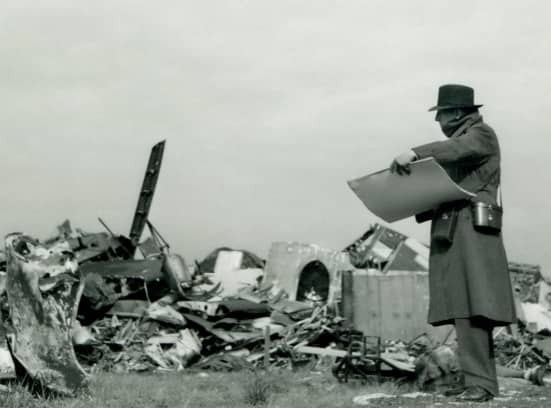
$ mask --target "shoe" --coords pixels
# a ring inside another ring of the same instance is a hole
[[[458,385],[451,386],[445,389],[441,394],[447,397],[453,396],[456,396],[462,393],[466,390],[466,387],[463,385],[456,384]]]
[[[482,387],[476,386],[468,386],[462,394],[457,395],[456,400],[463,402],[483,402],[488,401],[493,399],[494,395]]]

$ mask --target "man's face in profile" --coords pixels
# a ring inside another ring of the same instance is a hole
[[[457,109],[441,109],[443,110],[438,110],[435,117],[435,121],[439,122],[442,130],[445,134],[449,137],[447,130],[456,125],[452,123],[461,117],[461,112]]]

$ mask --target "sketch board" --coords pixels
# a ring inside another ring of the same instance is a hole
[[[386,169],[353,180],[347,181],[350,187],[370,211],[387,222],[394,222],[432,209],[446,202],[473,198],[474,194],[463,189],[452,181],[444,169],[432,158],[427,158],[411,163],[411,173],[407,175],[400,175],[393,173]]]

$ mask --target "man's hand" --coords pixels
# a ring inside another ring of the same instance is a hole
[[[394,159],[390,166],[390,173],[396,173],[400,175],[406,174],[410,174],[411,171],[410,166],[411,162],[415,161],[417,157],[415,153],[411,150],[410,150],[394,158]]]

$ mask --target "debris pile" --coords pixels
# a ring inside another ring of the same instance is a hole
[[[521,302],[532,302],[537,303],[539,298],[539,285],[542,280],[541,270],[539,265],[524,264],[513,262],[509,262],[509,268],[513,289],[517,298]]]
[[[183,300],[171,293],[150,303],[146,300],[120,300],[102,317],[88,327],[92,336],[85,343],[76,345],[77,354],[83,363],[103,370],[126,371],[165,370],[179,370],[191,365],[206,369],[227,370],[263,365],[268,361],[270,365],[300,364],[295,347],[310,345],[327,347],[337,339],[342,326],[342,320],[334,315],[327,305],[290,301],[280,292],[273,294],[270,287],[247,286],[241,297],[237,294],[226,297],[215,295],[199,300]]]
[[[264,273],[264,262],[253,254],[229,249],[217,250],[209,271],[203,262],[193,267],[185,266],[184,279],[177,279],[167,266],[166,253],[146,259],[122,259],[125,255],[116,255],[111,245],[105,245],[91,258],[80,253],[84,251],[90,256],[90,246],[73,243],[94,242],[86,233],[72,231],[69,223],[64,223],[63,234],[44,243],[25,236],[16,236],[19,241],[8,240],[8,260],[18,258],[32,266],[23,268],[10,261],[6,263],[7,290],[2,293],[2,302],[9,306],[3,314],[15,359],[37,380],[46,382],[49,389],[65,394],[72,394],[87,381],[87,373],[101,370],[118,371],[180,370],[193,365],[201,369],[232,370],[256,366],[286,366],[294,368],[306,365],[335,364],[335,376],[341,380],[354,372],[358,353],[362,353],[363,365],[375,356],[390,370],[414,371],[411,357],[406,353],[391,353],[379,342],[376,348],[359,350],[357,336],[362,334],[352,329],[339,314],[340,283],[336,283],[340,267],[347,266],[345,254],[296,243],[277,243],[266,268],[271,274]],[[299,262],[295,268],[298,282],[286,282],[287,290],[281,288],[284,262]],[[41,368],[60,378],[71,378],[74,383],[60,387],[40,373]],[[48,358],[54,354],[38,352],[43,349],[68,357],[62,365]],[[325,273],[325,283],[316,287],[317,273]],[[27,360],[40,367],[34,372]],[[286,258],[281,258],[281,248],[285,248]],[[293,300],[297,292],[302,300]],[[30,329],[32,334],[20,340]]]
[[[539,366],[548,365],[551,358],[551,305],[549,301],[551,297],[551,285],[543,278],[539,266],[526,264],[510,263],[509,265],[513,287],[515,292],[517,314],[519,320],[518,324],[497,329],[494,333],[496,349],[496,361],[505,367],[521,370],[527,370]]]
[[[181,256],[170,251],[170,245],[147,218],[161,165],[164,141],[152,148],[129,235],[115,235],[100,218],[107,232],[89,233],[76,229],[67,220],[58,227],[58,235],[42,242],[22,234],[10,234],[6,239],[6,253],[0,252],[0,380],[14,378],[21,370],[49,390],[69,396],[88,383],[89,374],[104,370],[117,372],[180,371],[188,367],[224,371],[256,367],[276,367],[330,369],[339,382],[381,380],[385,376],[417,381],[419,388],[428,389],[458,381],[458,368],[453,349],[453,328],[445,327],[434,330],[425,323],[428,298],[428,247],[392,229],[376,224],[341,252],[297,242],[274,242],[266,261],[249,251],[223,247],[215,249],[201,261],[189,266]],[[520,324],[495,331],[496,357],[504,375],[519,376],[544,385],[551,354],[551,286],[542,277],[538,266],[512,263],[510,267]],[[149,237],[139,242],[147,226]]]

